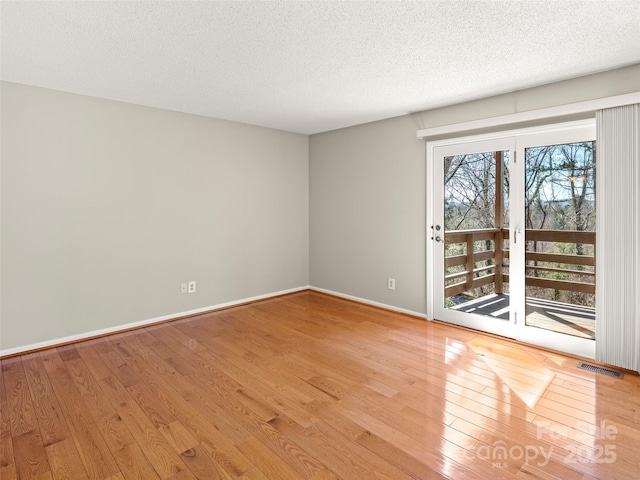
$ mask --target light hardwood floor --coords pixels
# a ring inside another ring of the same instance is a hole
[[[0,479],[44,479],[368,479],[589,479],[640,478],[640,378],[627,374],[622,380],[578,370],[574,359],[433,322],[428,322],[312,292],[304,292],[2,361]]]

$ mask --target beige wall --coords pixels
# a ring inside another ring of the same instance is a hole
[[[8,83],[2,83],[1,190],[2,237],[1,348],[6,350],[236,300],[308,285],[308,136]],[[179,283],[197,280],[197,294],[180,295]]]
[[[416,139],[416,132],[421,129],[621,94],[640,91],[640,65],[467,103],[310,136],[310,281],[313,286],[421,313],[426,312],[426,249],[425,198],[426,194],[425,141]],[[394,277],[397,283],[395,292],[387,289],[387,277]]]

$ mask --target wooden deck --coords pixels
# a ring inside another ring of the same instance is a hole
[[[595,339],[595,309],[591,307],[585,307],[546,300],[527,298],[526,305],[526,325],[584,338]],[[508,320],[509,294],[492,294],[474,300],[457,305],[453,308],[460,311],[484,315],[504,320]]]
[[[627,373],[622,380],[578,369],[576,359],[435,322],[430,322],[317,293],[304,292],[0,361],[2,376],[0,392],[0,479],[15,479],[140,479],[345,480],[488,479],[492,480],[543,479],[584,480],[637,478],[640,470],[640,378]]]

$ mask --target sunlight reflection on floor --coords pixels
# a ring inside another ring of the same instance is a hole
[[[545,367],[542,363],[526,352],[514,345],[494,339],[483,338],[479,336],[468,342],[469,346],[514,393],[529,407],[533,408],[544,393],[555,376],[554,372]]]

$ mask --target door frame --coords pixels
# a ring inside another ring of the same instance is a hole
[[[520,189],[524,184],[524,149],[528,144],[524,137],[534,138],[535,135],[549,135],[549,139],[559,138],[568,132],[592,129],[595,140],[595,118],[577,121],[549,124],[535,127],[521,128],[483,134],[448,138],[426,143],[426,292],[426,317],[430,320],[435,319],[435,302],[441,300],[435,298],[435,282],[442,280],[435,278],[435,244],[433,228],[434,222],[434,209],[437,204],[433,185],[436,180],[434,172],[437,148],[462,144],[502,140],[506,143],[515,136],[515,146],[516,170],[523,174],[516,181],[521,183]],[[549,335],[548,330],[525,326],[525,295],[524,284],[520,287],[510,287],[510,303],[516,307],[511,308],[509,324],[511,329],[506,336],[531,344],[589,358],[595,358],[595,341],[591,340],[572,342],[570,348],[564,348],[557,335]],[[517,261],[510,265],[510,272],[515,273],[512,268],[520,269],[519,262],[524,268],[524,240],[517,245],[511,245],[513,259]],[[510,207],[513,211],[524,210],[523,200],[513,196],[510,200]],[[511,239],[514,238],[515,230],[519,228],[524,233],[524,226],[518,226],[512,219],[509,226]],[[596,218],[596,239],[598,235],[600,221]],[[516,316],[520,317],[516,323]]]

